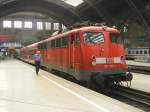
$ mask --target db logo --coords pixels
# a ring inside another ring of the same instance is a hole
[[[114,62],[113,58],[107,58],[106,61],[108,63],[114,63]]]

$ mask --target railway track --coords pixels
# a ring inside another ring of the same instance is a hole
[[[137,73],[141,73],[150,75],[150,67],[148,66],[140,66],[132,65],[128,65],[128,67],[129,71]]]
[[[114,87],[111,91],[108,96],[112,97],[116,99],[124,102],[130,105],[134,106],[147,112],[150,112],[150,93],[145,92],[129,88],[120,86],[115,86],[117,87]]]

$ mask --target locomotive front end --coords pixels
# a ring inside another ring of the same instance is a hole
[[[113,28],[95,28],[95,30],[85,31],[83,32],[84,50],[84,57],[86,57],[84,60],[84,68],[88,75],[85,76],[88,76],[88,83],[92,83],[91,82],[103,87],[105,86],[109,86],[115,84],[115,83],[118,84],[123,81],[131,81],[133,77],[131,73],[129,72],[127,72],[127,67],[125,59],[125,53],[123,45],[121,43],[121,38],[118,30],[117,30]]]

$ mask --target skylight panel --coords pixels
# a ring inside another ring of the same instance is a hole
[[[75,7],[76,7],[84,2],[83,0],[61,0],[63,1]]]

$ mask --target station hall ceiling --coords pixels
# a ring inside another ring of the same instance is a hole
[[[69,5],[62,1],[58,0],[4,0],[0,2],[0,17],[3,17],[13,13],[25,11],[29,11],[36,12],[46,15],[50,16],[51,17],[55,20],[65,24],[65,25],[69,25],[72,24],[72,23],[80,20],[80,18],[75,11],[73,7]]]
[[[84,21],[89,20],[99,22],[104,22],[102,21],[109,22],[114,22],[119,20],[120,19],[135,19],[139,18],[139,21],[142,21],[143,24],[149,24],[150,13],[146,13],[150,10],[150,0],[0,0],[0,17],[3,17],[13,13],[25,11],[29,11],[36,12],[49,16],[55,20],[60,22],[67,26],[69,26],[76,22]]]
[[[78,22],[86,21],[88,20],[96,22],[103,22],[111,24],[119,23],[117,22],[122,21],[129,20],[138,22],[143,25],[144,25],[144,27],[150,31],[150,0],[0,0],[0,18],[16,16],[16,17],[26,14],[23,12],[32,12],[32,14],[40,14],[36,16],[43,17],[50,17],[51,19],[63,24],[66,26],[70,26],[75,23]]]

